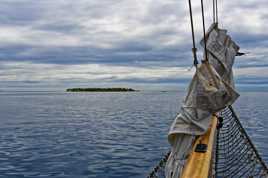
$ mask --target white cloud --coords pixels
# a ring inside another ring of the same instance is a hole
[[[90,81],[105,80],[110,81],[134,79],[148,80],[187,78],[193,74],[185,72],[185,66],[191,66],[191,36],[188,11],[188,2],[175,0],[100,0],[78,0],[74,1],[68,0],[48,0],[44,1],[26,0],[5,0],[1,3],[0,10],[3,14],[0,18],[0,45],[2,50],[0,56],[2,68],[0,78],[1,82],[11,80],[16,81],[31,80],[35,81],[78,80]],[[268,21],[268,5],[265,0],[255,1],[249,0],[237,1],[219,1],[219,8],[220,26],[227,28],[243,50],[251,53],[237,60],[237,67],[244,67],[235,70],[238,77],[247,75],[258,77],[268,76],[266,71],[268,52],[267,27]],[[199,0],[192,0],[196,35],[197,43],[202,36],[202,26]],[[212,20],[212,0],[205,1],[206,19],[207,28]]]
[[[18,45],[46,46],[54,47],[61,46],[79,46],[80,42],[80,39],[74,36],[62,34],[62,33],[53,32],[49,32],[38,30],[32,29],[28,27],[24,27],[16,26],[17,27],[11,26],[1,26],[0,31],[0,42],[2,46],[5,45]]]
[[[50,82],[65,81],[70,83],[74,81],[83,82],[91,82],[96,84],[104,82],[111,82],[133,80],[137,80],[146,82],[155,81],[155,82],[168,80],[185,79],[189,79],[193,76],[194,72],[194,67],[190,72],[187,68],[181,67],[140,67],[118,66],[111,66],[103,64],[94,64],[72,65],[46,64],[37,64],[26,62],[1,62],[0,81],[35,81]],[[254,78],[262,76],[268,76],[268,67],[249,67],[247,68],[235,68],[234,72],[236,77],[237,78],[246,77],[250,78]]]
[[[75,79],[76,80],[82,81],[84,80],[97,82],[101,80],[109,81],[114,80],[119,80],[136,79],[145,80],[168,79],[189,78],[193,75],[193,70],[189,71],[185,68],[179,67],[153,67],[149,68],[141,67],[117,66],[113,66],[97,64],[73,65],[67,65],[45,64],[37,64],[26,62],[1,62],[2,69],[0,73],[0,81],[44,81],[71,80]]]
[[[234,71],[234,75],[235,73],[236,77],[250,77],[254,78],[255,76],[255,78],[262,77],[267,77],[268,75],[268,67],[250,67],[246,68],[236,68]]]

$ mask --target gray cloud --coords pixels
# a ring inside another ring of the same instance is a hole
[[[50,65],[53,69],[52,74],[56,71],[63,75],[56,67],[62,66],[77,69],[76,65],[101,65],[105,68],[111,66],[108,79],[116,81],[133,82],[151,81],[154,76],[149,69],[153,67],[164,67],[166,71],[170,67],[179,67],[188,68],[192,65],[191,38],[188,13],[188,5],[186,1],[170,0],[146,0],[142,1],[134,0],[108,0],[96,1],[78,0],[74,1],[68,0],[47,0],[43,1],[27,0],[2,0],[0,7],[0,13],[4,15],[0,16],[0,58],[1,64],[9,66],[1,69],[2,80],[14,80],[37,81],[27,74],[22,78],[13,76],[20,75],[20,70],[14,71],[10,64],[27,64],[36,67],[43,64]],[[245,57],[237,59],[236,68],[243,68],[243,72],[255,70],[254,76],[258,74],[256,69],[268,66],[267,58],[268,54],[268,36],[267,32],[268,26],[267,0],[256,1],[246,0],[226,1],[219,3],[220,26],[227,28],[231,35],[241,47],[242,51],[251,52]],[[135,67],[135,71],[139,72],[148,69],[145,78],[129,76],[127,72],[122,74],[124,79],[118,79],[118,75],[113,70],[117,70],[117,66],[130,67]],[[193,0],[197,39],[200,40],[202,33],[199,0]],[[88,80],[92,81],[96,80],[93,74],[82,76],[69,74],[68,79]],[[208,28],[212,18],[212,7],[208,0],[205,8]],[[179,82],[175,78],[163,74],[163,76],[154,81],[159,81]],[[30,69],[23,65],[25,74]],[[45,79],[39,75],[40,81]]]

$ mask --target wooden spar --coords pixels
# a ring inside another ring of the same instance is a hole
[[[216,135],[217,120],[216,116],[213,116],[211,125],[207,132],[203,135],[197,138],[194,144],[193,149],[191,153],[183,170],[183,172],[181,178],[208,178],[211,174],[211,168],[213,161],[213,149],[215,141]],[[203,144],[207,144],[207,150],[205,153],[195,152],[196,147],[200,142]]]

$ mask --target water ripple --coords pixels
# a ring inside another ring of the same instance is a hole
[[[32,178],[50,177],[57,178],[119,178],[123,177],[136,178],[146,177],[148,172],[168,150],[167,135],[168,129],[178,110],[183,93],[171,92],[141,92],[137,93],[45,93],[27,93],[27,95],[20,93],[1,95],[0,110],[1,115],[0,122],[1,133],[0,138],[0,178],[19,178],[23,177]],[[267,105],[268,93],[242,93],[241,97],[234,107],[239,111],[243,124],[266,161],[268,161],[268,134]],[[256,97],[261,98],[256,101]]]

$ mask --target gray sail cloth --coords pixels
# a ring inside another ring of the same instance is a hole
[[[209,62],[215,69],[225,82],[229,83],[233,88],[234,86],[232,67],[233,66],[235,57],[239,50],[239,46],[235,43],[227,33],[227,30],[223,29],[219,29],[217,24],[213,23],[206,34],[207,44],[208,58]],[[204,39],[202,39],[200,43],[204,48]]]
[[[227,106],[232,104],[236,100],[239,95],[234,90],[233,74],[232,69],[235,57],[240,47],[227,35],[227,30],[219,29],[216,24],[212,24],[206,35],[207,42],[208,60],[211,65],[203,64],[197,68],[196,72],[192,80],[186,97],[181,108],[180,114],[175,119],[169,131],[168,139],[172,147],[171,152],[166,165],[166,178],[178,178],[181,173],[188,155],[191,150],[195,136],[204,134],[207,130],[209,126],[212,113],[216,113]],[[204,46],[204,40],[202,40],[200,45]]]
[[[165,169],[166,178],[179,178],[185,163],[187,155],[189,155],[190,151],[192,147],[192,144],[195,138],[195,136],[187,134],[182,134],[174,139],[173,145],[171,149],[171,152],[166,164]]]
[[[180,112],[177,116],[172,124],[168,135],[168,139],[172,147],[170,156],[169,156],[165,170],[166,174],[166,178],[178,178],[183,168],[186,158],[192,147],[193,141],[195,136],[204,134],[207,130],[210,124],[212,114],[217,112],[229,105],[230,105],[238,98],[239,94],[234,91],[232,87],[225,82],[221,80],[221,78],[210,64],[204,63],[197,67],[196,72],[194,76],[188,89],[188,92],[186,97],[181,108]]]

